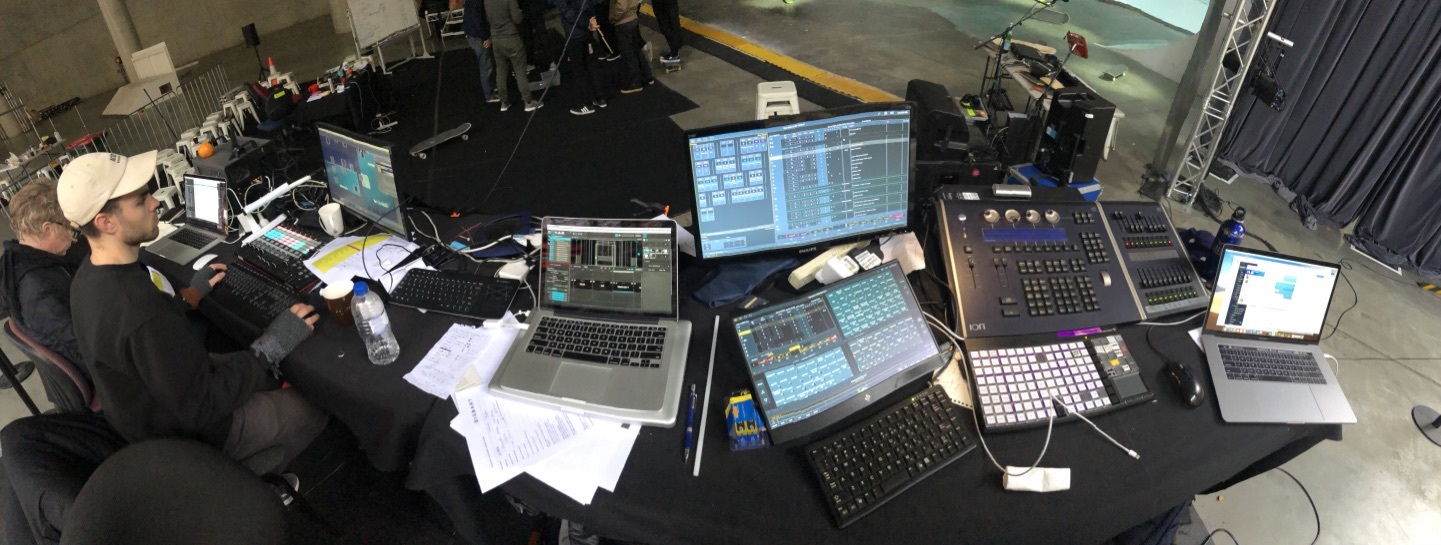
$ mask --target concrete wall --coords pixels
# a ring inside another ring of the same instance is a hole
[[[0,0],[0,79],[31,108],[41,108],[75,97],[88,98],[125,84],[123,76],[113,62],[115,48],[95,0]],[[306,20],[329,16],[330,0],[209,0],[203,3],[192,0],[125,0],[143,48],[165,41],[177,67],[225,48],[243,43],[240,26],[254,22],[262,36]]]

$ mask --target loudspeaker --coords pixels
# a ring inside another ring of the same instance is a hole
[[[242,32],[244,39],[247,48],[254,48],[260,45],[260,39],[254,23],[252,23],[242,27]]]
[[[951,99],[945,87],[937,83],[921,80],[911,80],[907,86],[906,101],[916,103],[914,124],[916,143],[916,156],[919,161],[957,159],[957,152],[963,153],[969,150],[972,133],[964,117]]]
[[[1056,91],[1052,103],[1052,107],[1045,130],[1046,135],[1037,164],[1045,172],[1058,178],[1063,185],[1087,182],[1094,178],[1105,144],[1115,110],[1115,105],[1084,87],[1068,87]]]

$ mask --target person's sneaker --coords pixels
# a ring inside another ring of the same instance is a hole
[[[592,105],[598,108],[604,108],[608,106],[607,102],[605,100],[601,100],[597,99],[597,100],[593,101]]]
[[[618,53],[612,53],[612,55],[604,58],[602,59],[609,62],[619,60],[622,56]]]
[[[596,112],[596,110],[591,108],[589,105],[584,105],[577,108],[570,109],[570,111],[573,115],[582,116],[591,114]]]
[[[500,106],[500,110],[501,112],[505,112],[509,110],[511,108],[511,104],[507,102],[503,102]]]
[[[637,87],[621,89],[620,92],[624,94],[628,94],[640,92],[642,89],[642,87],[638,86]]]
[[[292,503],[294,499],[291,494],[290,491],[278,485],[272,484],[272,487],[280,498],[284,506],[288,506]],[[292,473],[285,473],[279,476],[289,484],[291,490],[298,491],[300,482],[298,476]]]
[[[531,112],[542,107],[543,107],[543,103],[538,101],[531,101],[526,103],[524,107],[524,111]]]
[[[500,102],[500,98],[497,96],[492,96],[486,99],[487,104],[488,103],[496,103]]]
[[[526,70],[527,72],[531,72],[535,70],[535,65],[531,64],[527,64],[526,66]]]
[[[660,59],[664,62],[679,62],[680,58],[678,54],[673,54],[668,56],[664,56]]]
[[[654,85],[656,82],[656,80],[652,78],[652,79],[645,80],[644,85],[650,86],[648,85]]]

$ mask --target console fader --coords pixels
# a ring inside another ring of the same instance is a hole
[[[1183,243],[1160,205],[1149,201],[1131,202],[1105,202],[1100,205],[1123,260],[1146,318],[1152,319],[1167,315],[1205,308],[1210,298],[1185,252]]]
[[[1142,314],[1100,209],[1095,203],[1086,203],[1074,189],[1032,188],[1031,199],[995,198],[990,187],[968,187],[938,192],[939,223],[951,290],[961,310],[961,334],[965,337],[988,337],[1062,331],[1139,321]]]

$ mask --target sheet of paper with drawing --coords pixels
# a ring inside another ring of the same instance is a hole
[[[389,290],[393,289],[409,270],[416,268],[430,268],[421,260],[416,260],[402,267],[395,267],[419,247],[414,244],[388,234],[380,234],[367,237],[338,237],[317,250],[310,259],[305,261],[305,265],[310,271],[327,284],[347,283],[357,276],[379,281]]]

